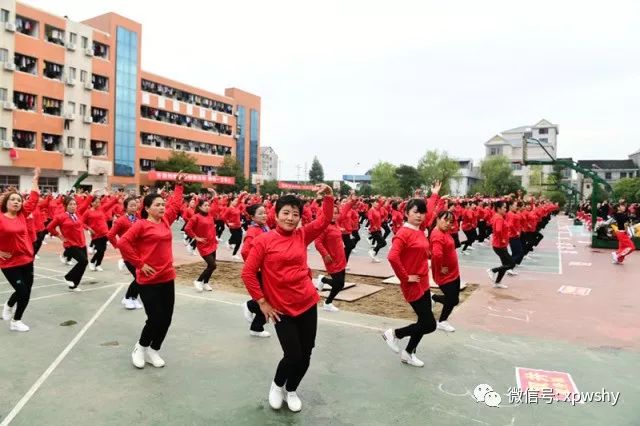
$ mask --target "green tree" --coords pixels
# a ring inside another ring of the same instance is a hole
[[[392,164],[388,162],[378,162],[371,171],[373,193],[381,195],[388,196],[398,195],[400,192],[400,187],[396,175],[396,167]]]
[[[624,199],[629,202],[640,202],[640,197],[637,196],[640,195],[640,178],[624,178],[619,180],[614,184],[613,191],[613,197],[616,202],[620,199]]]
[[[440,153],[438,150],[428,150],[425,154],[418,162],[417,169],[422,178],[422,184],[431,185],[437,180],[442,181],[442,186],[440,193],[444,195],[450,193],[450,184],[451,180],[459,176],[459,163],[448,156],[447,152]]]
[[[396,168],[396,176],[400,190],[400,195],[404,197],[411,195],[418,188],[423,184],[423,180],[421,175],[415,167],[403,164]]]
[[[244,175],[244,172],[240,163],[234,156],[228,155],[224,157],[222,166],[218,167],[217,174],[220,176],[231,176],[235,177],[235,185],[218,185],[219,189],[224,192],[228,192],[232,191],[239,192],[245,189],[247,182]]]
[[[177,172],[181,170],[186,173],[202,174],[202,170],[194,157],[183,151],[173,151],[167,160],[156,159],[155,170],[160,171],[164,171]],[[199,193],[202,187],[201,183],[185,183],[185,193],[189,193],[194,192]],[[160,187],[166,184],[172,185],[172,182],[165,182],[157,181],[155,186]]]
[[[482,162],[480,171],[483,178],[482,187],[482,194],[493,196],[499,196],[515,192],[521,188],[520,182],[513,175],[510,161],[504,156],[491,156]]]
[[[315,155],[309,172],[309,181],[315,184],[320,183],[324,181],[324,175],[323,168],[317,157]]]
[[[260,186],[260,190],[261,194],[278,194],[282,191],[278,188],[278,181],[276,180],[267,180]]]
[[[372,195],[373,194],[373,190],[371,185],[367,183],[363,183],[357,191],[357,195],[364,197],[368,197]]]
[[[567,201],[567,197],[565,193],[561,191],[557,191],[553,190],[555,191],[550,191],[545,193],[545,197],[546,197],[551,201],[555,203],[558,203],[561,209],[563,208]]]

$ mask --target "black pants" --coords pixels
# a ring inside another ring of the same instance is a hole
[[[242,228],[237,228],[239,229],[232,229],[230,230],[231,234],[231,236],[229,240],[229,244],[235,245],[232,255],[236,255],[238,251],[240,248],[242,241]]]
[[[260,309],[258,302],[254,300],[250,300],[246,302],[248,308],[251,313],[255,314],[254,318],[250,326],[250,331],[260,332],[264,331],[264,326],[266,323],[266,318]]]
[[[386,221],[382,223],[382,228],[384,231],[383,240],[387,240],[386,239],[391,232],[391,230],[387,221]]]
[[[224,220],[217,220],[215,221],[216,231],[216,235],[219,239],[221,237],[223,232],[224,232],[225,224]]]
[[[515,264],[512,257],[506,247],[504,248],[498,248],[494,247],[493,250],[497,254],[501,261],[502,266],[491,269],[492,272],[496,273],[497,271],[498,275],[496,279],[496,283],[500,283],[506,272],[506,271],[515,267]]]
[[[467,231],[463,231],[467,239],[462,243],[463,249],[462,247],[462,251],[466,251],[468,247],[472,245],[477,239],[477,233],[475,227],[474,229]]]
[[[100,237],[92,240],[92,244],[96,251],[95,252],[91,259],[91,263],[92,263],[96,266],[100,266],[104,257],[107,245],[108,240],[106,236]]]
[[[10,297],[7,303],[9,307],[17,306],[14,313],[13,320],[17,321],[21,319],[30,299],[31,290],[34,278],[34,274],[33,261],[27,264],[8,268],[3,268],[2,271],[7,280],[15,290]]]
[[[329,295],[325,301],[326,305],[332,303],[334,299],[340,291],[344,288],[346,271],[342,269],[342,271],[336,273],[330,274],[331,278],[327,277],[323,277],[322,282],[327,284],[331,286],[331,290]]]
[[[352,251],[355,246],[355,244],[351,238],[351,234],[346,233],[348,234],[342,234],[342,238],[344,246],[346,260],[348,262],[350,255]]]
[[[387,245],[386,241],[383,239],[381,231],[376,231],[371,234],[371,236],[372,240],[376,243],[375,247],[373,249],[376,256],[381,249]]]
[[[174,281],[172,280],[167,282],[155,284],[147,284],[139,286],[140,294],[147,317],[146,322],[140,337],[139,344],[144,347],[150,347],[155,350],[160,350],[171,323],[175,299],[175,288]]]
[[[440,290],[445,294],[443,295],[433,295],[432,299],[438,303],[441,303],[443,306],[439,321],[441,322],[447,320],[453,309],[459,303],[460,281],[460,276],[454,280],[448,283],[439,286]]]
[[[38,231],[36,239],[34,242],[34,247],[33,245],[34,251],[34,255],[37,255],[41,247],[47,232],[46,230],[43,230],[39,232]]]
[[[430,292],[428,289],[421,298],[409,303],[418,317],[418,319],[416,323],[395,330],[395,336],[400,339],[411,336],[406,350],[409,354],[414,353],[423,336],[423,335],[431,333],[436,330],[437,325],[431,307],[431,299]]]
[[[70,281],[74,283],[74,288],[78,286],[82,278],[88,264],[87,254],[86,247],[81,247],[73,246],[65,249],[63,256],[69,259],[73,259],[77,262],[69,272],[65,276],[65,280]]]
[[[355,230],[352,233],[351,232],[354,249],[357,245],[357,244],[361,239],[359,232],[359,230]]]
[[[131,264],[125,260],[125,265],[128,270],[133,276],[133,280],[130,284],[126,293],[125,298],[128,299],[137,299],[139,292],[139,286],[136,280],[136,272],[135,267]]]
[[[456,250],[457,248],[461,247],[461,242],[460,244],[459,236],[458,232],[457,232],[449,234],[453,237],[454,242]]]
[[[524,254],[522,243],[520,237],[514,237],[516,238],[511,238],[509,242],[513,261],[516,265],[520,265],[522,261]]]
[[[314,305],[305,312],[295,317],[284,315],[280,315],[280,321],[275,323],[275,327],[281,347],[283,351],[283,356],[277,368],[274,381],[277,386],[281,387],[286,385],[286,391],[291,392],[296,391],[310,364],[310,359],[312,351],[315,345],[315,340],[317,329],[317,305]]]
[[[537,247],[544,237],[540,232],[538,229],[537,231],[533,233],[533,236],[532,247]]]
[[[197,280],[203,283],[208,283],[210,278],[212,274],[215,270],[217,266],[216,265],[216,250],[208,255],[201,257],[206,261],[207,266],[204,270],[200,275]]]
[[[478,224],[478,242],[483,243],[486,237],[486,222],[484,221],[479,221]]]

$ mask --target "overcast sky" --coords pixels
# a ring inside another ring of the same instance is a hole
[[[67,0],[25,0],[29,4],[78,21],[112,11],[142,23],[142,69],[219,93],[232,85],[262,97],[261,144],[273,146],[282,161],[281,178],[296,178],[298,166],[310,165],[314,154],[318,156],[329,180],[347,173],[363,173],[380,160],[414,165],[427,149],[447,150],[454,157],[480,159],[484,154],[484,142],[500,131],[546,119],[560,125],[559,155],[576,159],[623,158],[640,148],[640,118],[640,1],[505,0],[435,1],[324,0],[313,3],[299,0],[153,1],[112,0],[108,2]]]

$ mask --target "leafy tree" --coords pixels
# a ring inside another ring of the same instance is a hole
[[[380,195],[389,196],[398,195],[400,192],[400,188],[396,174],[396,167],[392,164],[388,162],[378,162],[371,171],[373,192]]]
[[[162,171],[177,172],[181,170],[186,173],[201,174],[202,171],[195,158],[187,153],[182,151],[173,151],[167,160],[156,159],[155,170]],[[189,193],[194,192],[199,193],[202,187],[201,183],[185,183],[185,193]],[[155,186],[160,187],[166,184],[173,185],[169,182],[157,181]]]
[[[219,185],[219,189],[224,192],[229,192],[233,191],[238,192],[244,190],[247,184],[242,167],[238,160],[234,156],[228,155],[224,157],[222,166],[218,168],[217,174],[220,176],[231,176],[235,177],[235,185]]]
[[[276,180],[267,180],[260,186],[260,190],[261,194],[278,194],[282,191],[278,188],[278,181]]]
[[[482,162],[480,171],[483,178],[481,193],[492,196],[499,196],[515,192],[521,188],[520,182],[513,175],[510,161],[504,156],[491,156]]]
[[[449,157],[445,151],[441,153],[437,150],[429,150],[418,162],[417,168],[422,178],[422,184],[431,185],[437,180],[442,182],[441,194],[448,194],[450,191],[450,180],[459,176],[459,163],[455,160]]]
[[[637,196],[640,195],[640,178],[624,178],[619,180],[614,184],[613,191],[613,196],[615,201],[618,201],[620,199],[624,199],[629,202],[640,202],[640,197]]]
[[[310,182],[315,183],[313,184],[324,182],[324,175],[323,168],[317,157],[315,155],[309,172],[309,178]]]
[[[423,183],[422,177],[418,171],[415,167],[403,164],[396,168],[396,176],[400,190],[400,195],[404,197],[413,194],[414,190],[420,187]]]
[[[561,209],[563,208],[567,201],[567,197],[565,193],[561,191],[554,191],[556,190],[545,193],[545,197],[546,197],[551,201],[555,203],[558,203]]]
[[[372,195],[373,194],[373,190],[371,185],[367,183],[363,183],[357,191],[357,195],[364,197],[368,197]]]

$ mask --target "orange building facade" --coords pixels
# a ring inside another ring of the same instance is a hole
[[[236,88],[226,89],[223,96],[157,75],[140,69],[142,25],[112,12],[79,23],[68,20],[12,0],[0,0],[0,186],[15,185],[23,189],[29,189],[33,167],[42,168],[41,189],[65,193],[85,171],[90,174],[81,184],[97,188],[115,186],[133,189],[154,183],[148,179],[148,171],[153,170],[157,159],[167,159],[173,151],[183,151],[193,156],[204,174],[214,174],[226,155],[236,155],[247,176],[260,173],[260,97]]]

